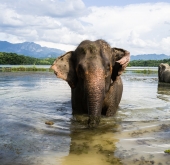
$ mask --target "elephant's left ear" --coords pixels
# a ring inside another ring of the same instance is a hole
[[[77,78],[72,59],[73,51],[71,51],[61,56],[56,59],[51,67],[52,70],[54,70],[54,72],[58,78],[60,78],[66,81],[67,81],[71,88],[75,88],[77,83]]]
[[[115,59],[115,62],[112,69],[112,78],[113,82],[116,78],[116,77],[121,75],[127,66],[130,61],[130,52],[129,52],[126,50],[119,48],[112,48],[112,52]]]

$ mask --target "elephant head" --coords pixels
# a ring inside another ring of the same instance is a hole
[[[169,69],[170,72],[170,69],[169,64],[165,63],[161,63],[158,68],[158,78],[159,82],[166,82],[167,80],[166,79],[170,76],[168,70],[166,69]],[[165,70],[167,70],[166,73],[165,74]]]
[[[93,41],[85,40],[79,44],[75,51],[71,51],[56,59],[51,67],[54,71],[57,77],[67,81],[72,90],[72,108],[74,113],[88,113],[89,117],[89,126],[93,127],[97,126],[100,120],[103,104],[106,94],[109,98],[108,94],[112,83],[116,81],[119,76],[121,75],[125,68],[128,64],[130,59],[130,54],[128,51],[118,48],[111,48],[109,44],[102,40]]]

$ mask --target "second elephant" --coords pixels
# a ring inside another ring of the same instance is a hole
[[[170,83],[170,68],[169,64],[165,63],[161,63],[158,68],[158,76],[159,82],[161,82]]]

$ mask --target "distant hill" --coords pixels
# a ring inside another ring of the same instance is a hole
[[[58,49],[45,47],[41,47],[40,45],[33,42],[26,42],[14,44],[10,43],[6,41],[0,41],[0,52],[14,53],[21,54],[32,57],[39,58],[46,58],[51,57],[56,58],[56,57],[61,55],[65,53],[65,51]]]
[[[131,55],[131,61],[136,60],[157,60],[170,59],[170,56],[163,54],[158,54],[160,55],[156,54],[145,54],[143,55]]]

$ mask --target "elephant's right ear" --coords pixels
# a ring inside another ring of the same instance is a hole
[[[54,70],[54,72],[58,78],[60,78],[66,81],[67,81],[71,88],[75,88],[77,83],[77,78],[72,59],[73,51],[71,51],[61,56],[56,59],[51,67],[52,70]]]
[[[112,52],[115,60],[114,62],[115,62],[112,69],[113,70],[112,73],[112,79],[113,81],[117,78],[116,77],[121,75],[127,66],[130,61],[130,52],[129,52],[126,50],[119,48],[112,48]]]

